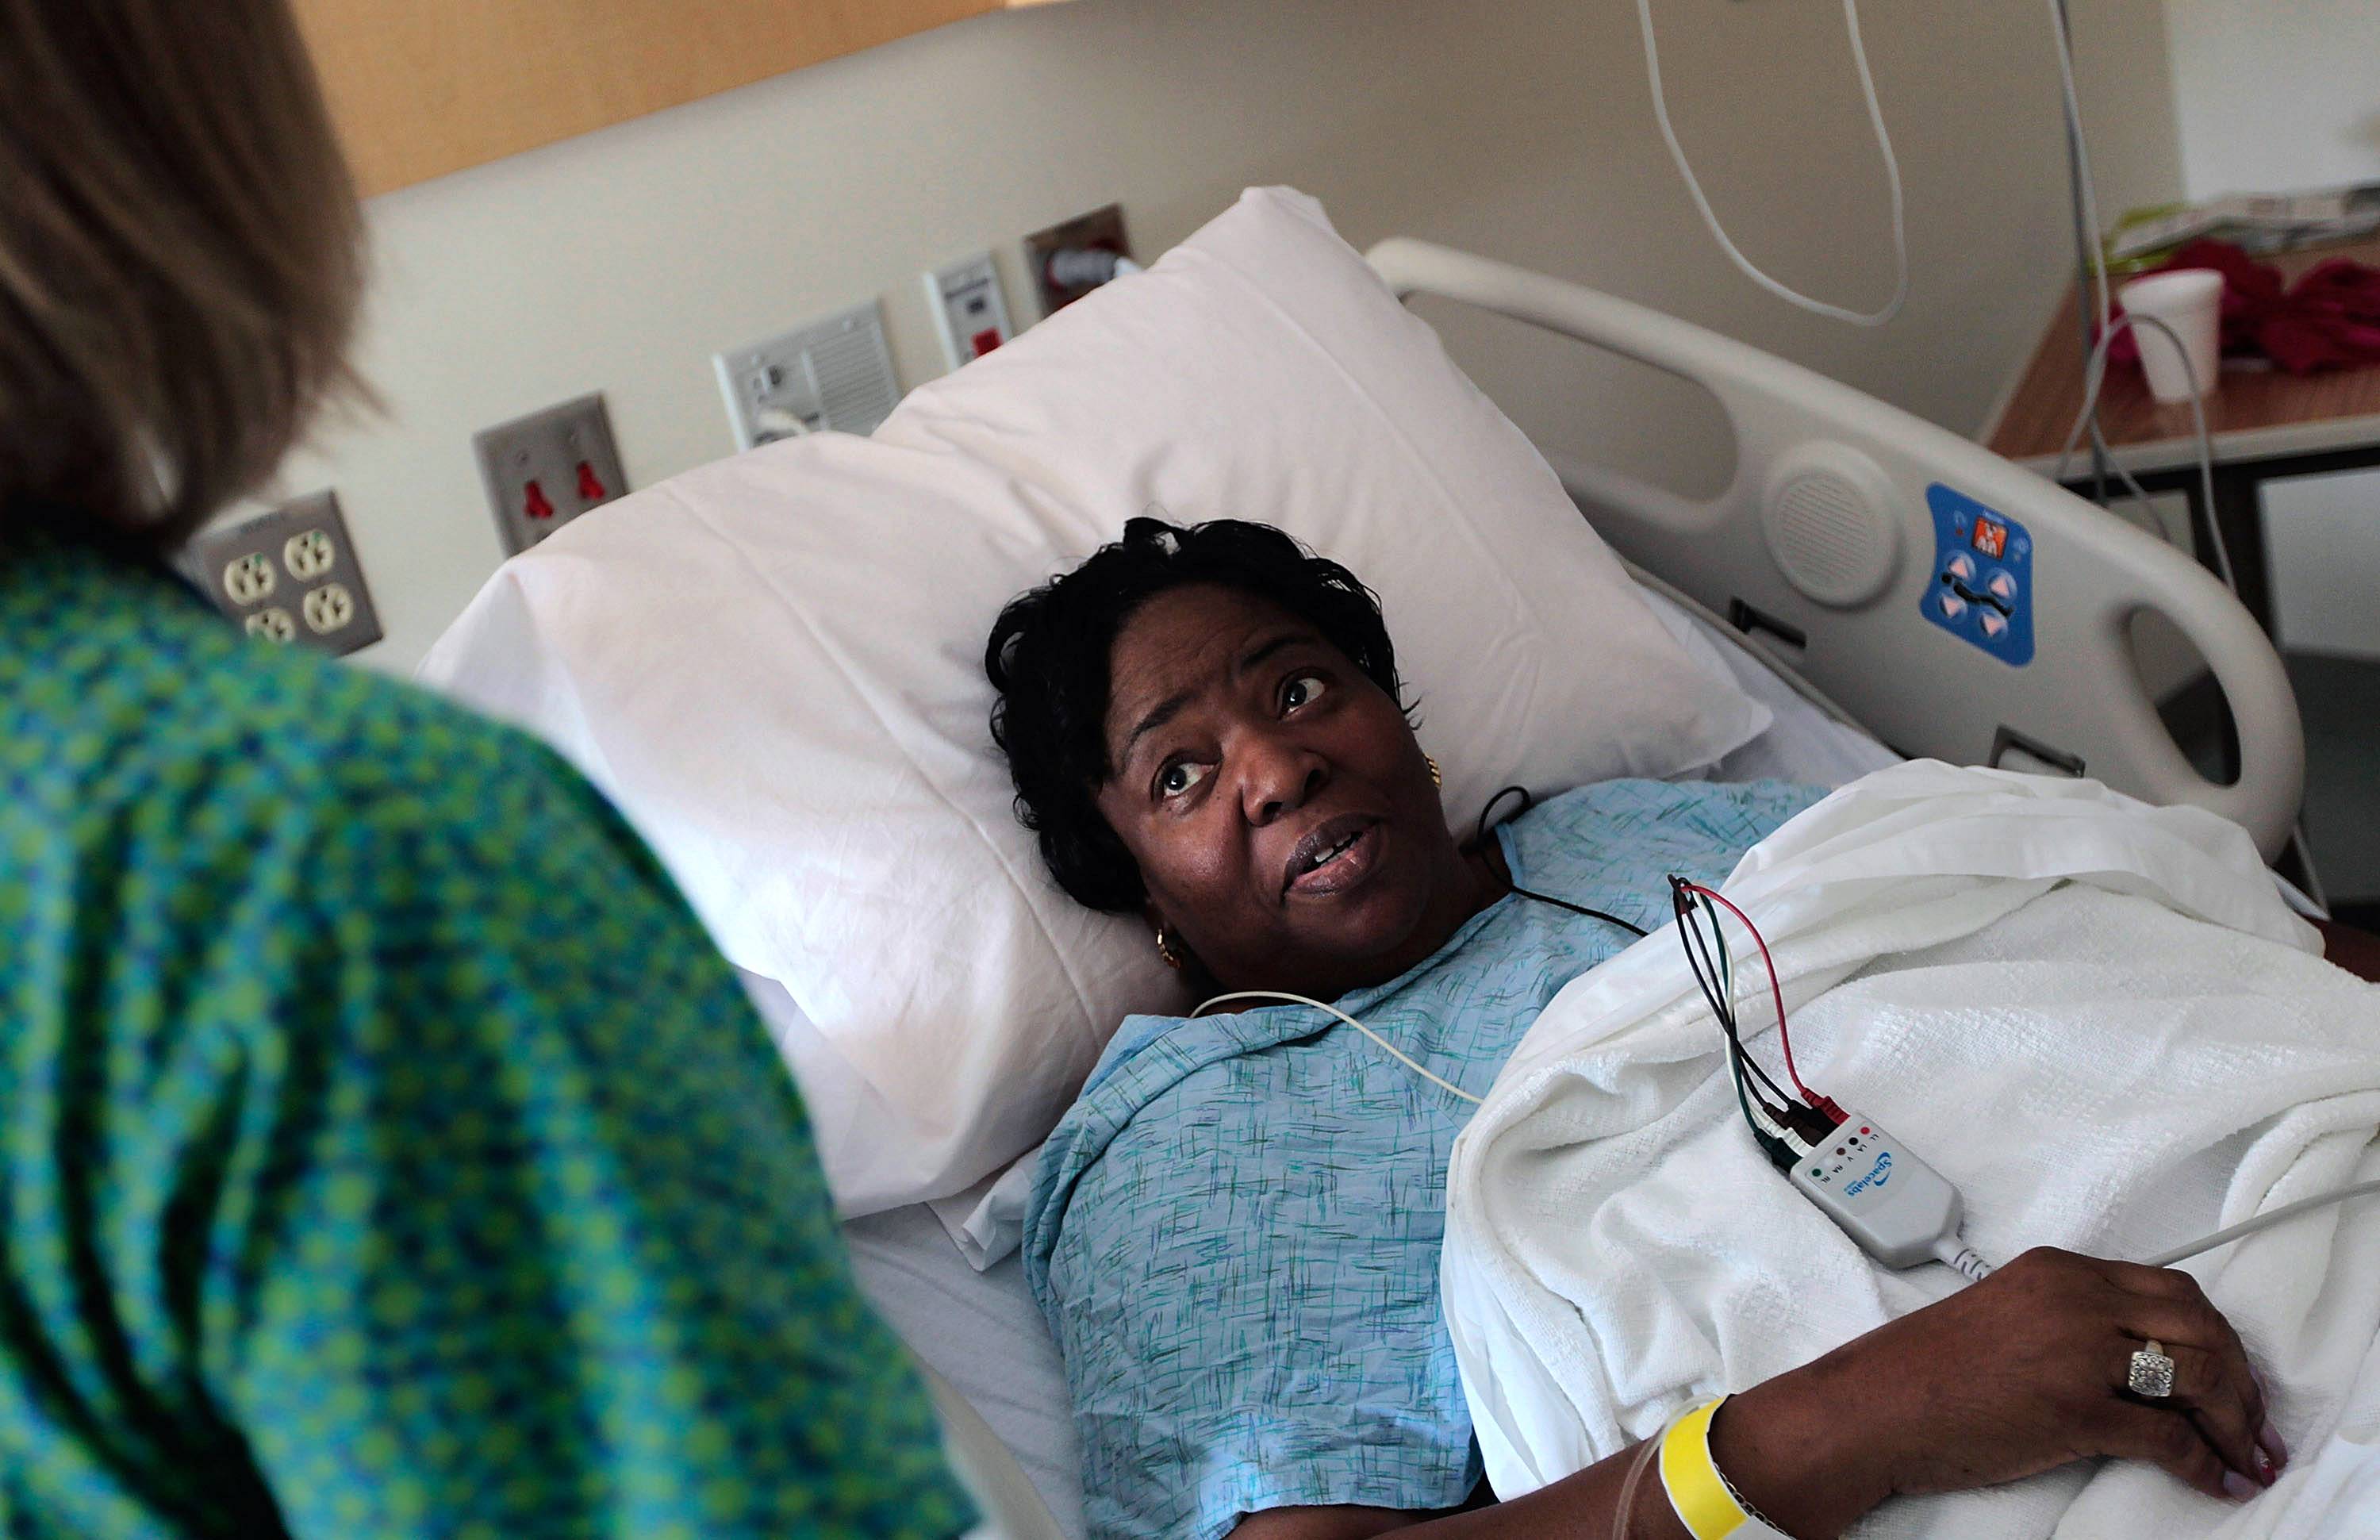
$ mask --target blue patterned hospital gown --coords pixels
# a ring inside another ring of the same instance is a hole
[[[1455,1506],[1469,1498],[1483,1475],[1438,1299],[1445,1176],[1452,1141],[1470,1110],[1359,1035],[1304,1007],[1286,1005],[1194,1019],[1128,1018],[1043,1152],[1027,1220],[1026,1272],[1063,1352],[1083,1449],[1087,1521],[1098,1536],[1220,1536],[1245,1514],[1284,1505],[1363,1504],[1406,1510]],[[1717,883],[1747,849],[1822,794],[1811,787],[1633,782],[1599,783],[1553,799],[1499,831],[1515,882],[1656,928],[1670,920],[1668,873]],[[1337,1002],[1440,1076],[1479,1096],[1537,1014],[1563,985],[1633,940],[1609,925],[1510,894],[1467,922],[1441,950],[1404,976]]]

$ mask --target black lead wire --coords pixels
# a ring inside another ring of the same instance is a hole
[[[1745,1068],[1788,1109],[1792,1105],[1790,1097],[1743,1046],[1731,1000],[1725,1000],[1717,980],[1723,975],[1709,952],[1712,943],[1705,938],[1692,901],[1683,886],[1673,878],[1673,899],[1682,941],[1690,970],[1726,1037],[1731,1061]],[[1781,1126],[1791,1127],[1791,1115],[1755,1092],[1764,1110]]]
[[[1724,1000],[1717,982],[1722,973],[1711,955],[1683,880],[1671,877],[1673,904],[1682,947],[1690,971],[1724,1035],[1739,1105],[1755,1139],[1772,1160],[1791,1165],[1791,1150],[1762,1129],[1752,1112],[1752,1099],[1757,1098],[1765,1113],[1780,1128],[1791,1127],[1791,1113],[1781,1112],[1740,1073],[1745,1069],[1789,1108],[1792,1100],[1742,1045],[1731,1001]],[[1509,883],[1511,892],[1619,928],[1642,940],[1649,933],[1645,929],[1614,915]],[[1500,790],[1483,806],[1475,826],[1474,844],[1484,849],[1494,809],[1510,796],[1522,799],[1518,816],[1534,806],[1534,796],[1524,786],[1512,785]]]
[[[1649,934],[1645,929],[1620,917],[1602,911],[1577,904],[1557,897],[1512,885],[1510,890],[1517,895],[1556,906],[1585,917],[1604,922],[1629,932],[1641,940]]]
[[[1508,880],[1508,888],[1515,895],[1555,906],[1572,913],[1613,926],[1641,940],[1649,934],[1645,928],[1617,916],[1522,887]],[[1491,826],[1488,820],[1496,806],[1509,797],[1518,795],[1521,799],[1521,806],[1516,817],[1526,813],[1534,805],[1534,796],[1524,786],[1512,785],[1500,790],[1488,799],[1479,814],[1474,844],[1483,849]]]
[[[1682,949],[1691,972],[1727,1037],[1732,1072],[1730,1078],[1743,1118],[1756,1143],[1774,1158],[1774,1140],[1765,1133],[1753,1114],[1745,1078],[1740,1072],[1743,1061],[1730,1025],[1730,1017],[1710,980],[1706,977],[1695,955],[1694,943],[1687,939],[1687,916],[1682,892],[1675,894]]]
[[[1787,1127],[1791,1125],[1792,1097],[1761,1064],[1743,1043],[1732,999],[1720,998],[1717,1012],[1732,1054],[1776,1099],[1772,1102],[1755,1089],[1755,1095],[1772,1117]],[[1721,971],[1710,956],[1710,945],[1724,943],[1706,940],[1691,900],[1687,901],[1680,921],[1703,954],[1703,964],[1709,971],[1711,982],[1704,986],[1706,998],[1719,997]],[[1714,931],[1718,923],[1713,915]]]
[[[1518,816],[1525,814],[1534,805],[1534,795],[1524,786],[1515,784],[1506,786],[1492,795],[1483,806],[1479,815],[1475,833],[1474,844],[1484,848],[1487,835],[1490,827],[1489,819],[1497,806],[1508,797],[1517,795],[1522,799]]]

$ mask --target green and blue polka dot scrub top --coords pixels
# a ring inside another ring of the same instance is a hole
[[[736,984],[655,860],[601,797],[542,746],[395,683],[238,636],[161,570],[22,530],[0,535],[0,1529],[6,1540],[440,1536],[442,1540],[954,1535],[972,1522],[903,1350],[855,1293],[796,1093]]]

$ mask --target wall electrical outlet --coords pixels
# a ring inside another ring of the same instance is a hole
[[[716,354],[713,361],[737,447],[742,450],[824,429],[863,435],[871,432],[895,407],[901,395],[877,305],[873,300],[763,342]]]
[[[237,525],[202,530],[187,543],[176,563],[222,612],[253,635],[281,643],[303,643],[336,654],[348,654],[381,639],[382,632],[334,493],[325,491],[299,498]]]
[[[1052,260],[1075,252],[1104,252],[1128,260],[1133,256],[1120,204],[1111,204],[1025,236],[1024,249],[1045,318],[1104,284],[1106,277],[1086,282],[1052,269]]]
[[[490,504],[507,552],[516,555],[570,520],[625,493],[626,487],[602,395],[599,392],[484,430],[473,441]]]
[[[1004,344],[1014,335],[999,277],[990,252],[985,251],[924,274],[927,300],[948,363],[954,370]]]

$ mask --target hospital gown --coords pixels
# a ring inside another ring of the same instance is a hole
[[[1472,1496],[1483,1474],[1437,1291],[1447,1161],[1470,1106],[1424,1081],[1373,1042],[1305,1007],[1284,1005],[1188,1020],[1139,1016],[1127,1019],[1041,1156],[1026,1232],[1026,1274],[1062,1351],[1085,1459],[1086,1515],[1095,1535],[1213,1537],[1244,1514],[1281,1506],[1356,1504],[1407,1510],[1455,1507]],[[1497,831],[1515,883],[1658,928],[1670,920],[1670,873],[1716,884],[1747,849],[1821,794],[1810,787],[1608,782],[1552,799]],[[1469,920],[1439,952],[1403,976],[1336,1002],[1431,1071],[1474,1096],[1483,1095],[1531,1022],[1564,984],[1634,940],[1609,924],[1510,894]]]
[[[243,637],[161,572],[18,530],[0,532],[0,1534],[15,1540],[590,1537],[945,1536],[970,1522],[901,1348],[855,1295],[796,1096],[737,986],[651,856],[585,782],[537,745],[369,673]]]

